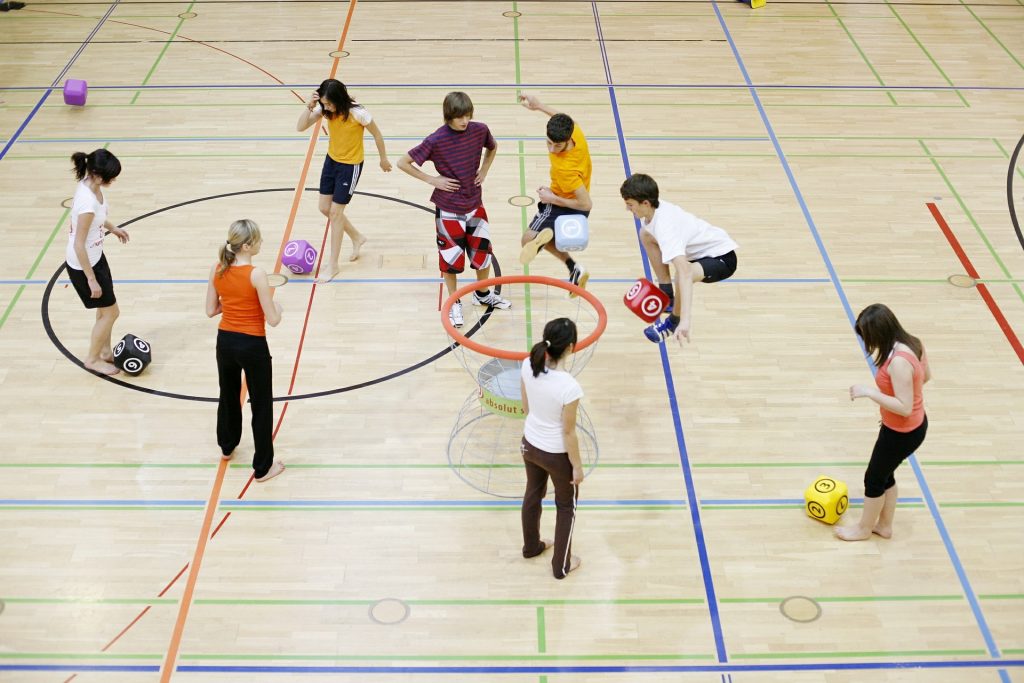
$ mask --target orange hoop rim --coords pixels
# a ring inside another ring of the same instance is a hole
[[[526,359],[529,355],[528,351],[508,351],[476,342],[457,330],[449,319],[448,313],[452,305],[462,297],[482,287],[496,287],[506,284],[535,284],[552,286],[576,294],[588,302],[595,310],[598,316],[597,325],[593,332],[578,342],[575,347],[575,352],[579,352],[595,343],[605,330],[607,325],[607,313],[603,305],[597,297],[585,289],[562,280],[546,276],[520,275],[495,277],[473,282],[459,288],[443,302],[440,312],[442,324],[449,336],[466,348],[492,357],[518,361]]]

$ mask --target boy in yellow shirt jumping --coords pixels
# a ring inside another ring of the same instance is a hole
[[[540,111],[549,116],[546,132],[550,164],[551,185],[538,188],[538,212],[523,235],[520,262],[525,265],[531,262],[543,248],[565,263],[570,274],[569,282],[584,288],[590,275],[583,265],[574,261],[568,253],[558,250],[552,242],[556,218],[565,215],[579,215],[588,216],[592,207],[592,201],[589,193],[592,169],[589,147],[582,131],[570,116],[545,105],[536,96],[523,93],[519,98],[522,105],[532,111]]]

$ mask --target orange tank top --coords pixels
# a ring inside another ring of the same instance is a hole
[[[265,316],[256,290],[251,281],[252,265],[230,266],[222,275],[214,275],[214,286],[220,298],[222,309],[222,313],[219,329],[262,337],[266,336],[265,327]]]
[[[895,396],[888,368],[893,358],[899,356],[905,358],[911,365],[913,369],[913,400],[911,413],[904,417],[880,407],[881,420],[883,425],[895,431],[903,433],[910,432],[919,427],[924,422],[923,387],[927,357],[922,353],[923,360],[919,360],[912,352],[902,351],[894,351],[879,369],[876,375],[876,385],[882,393],[888,396]]]

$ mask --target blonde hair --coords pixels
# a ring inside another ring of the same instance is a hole
[[[216,275],[222,276],[235,261],[243,246],[257,243],[262,240],[259,226],[253,221],[249,219],[240,219],[231,224],[226,242],[219,248],[219,260],[220,266]]]

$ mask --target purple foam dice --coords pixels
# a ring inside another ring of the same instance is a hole
[[[293,240],[288,242],[285,246],[282,258],[282,264],[295,274],[305,274],[311,272],[316,264],[317,256],[317,251],[313,246],[304,240]]]
[[[80,106],[84,106],[86,102],[87,92],[88,87],[86,81],[75,79],[66,79],[63,90],[63,96],[65,104]]]

